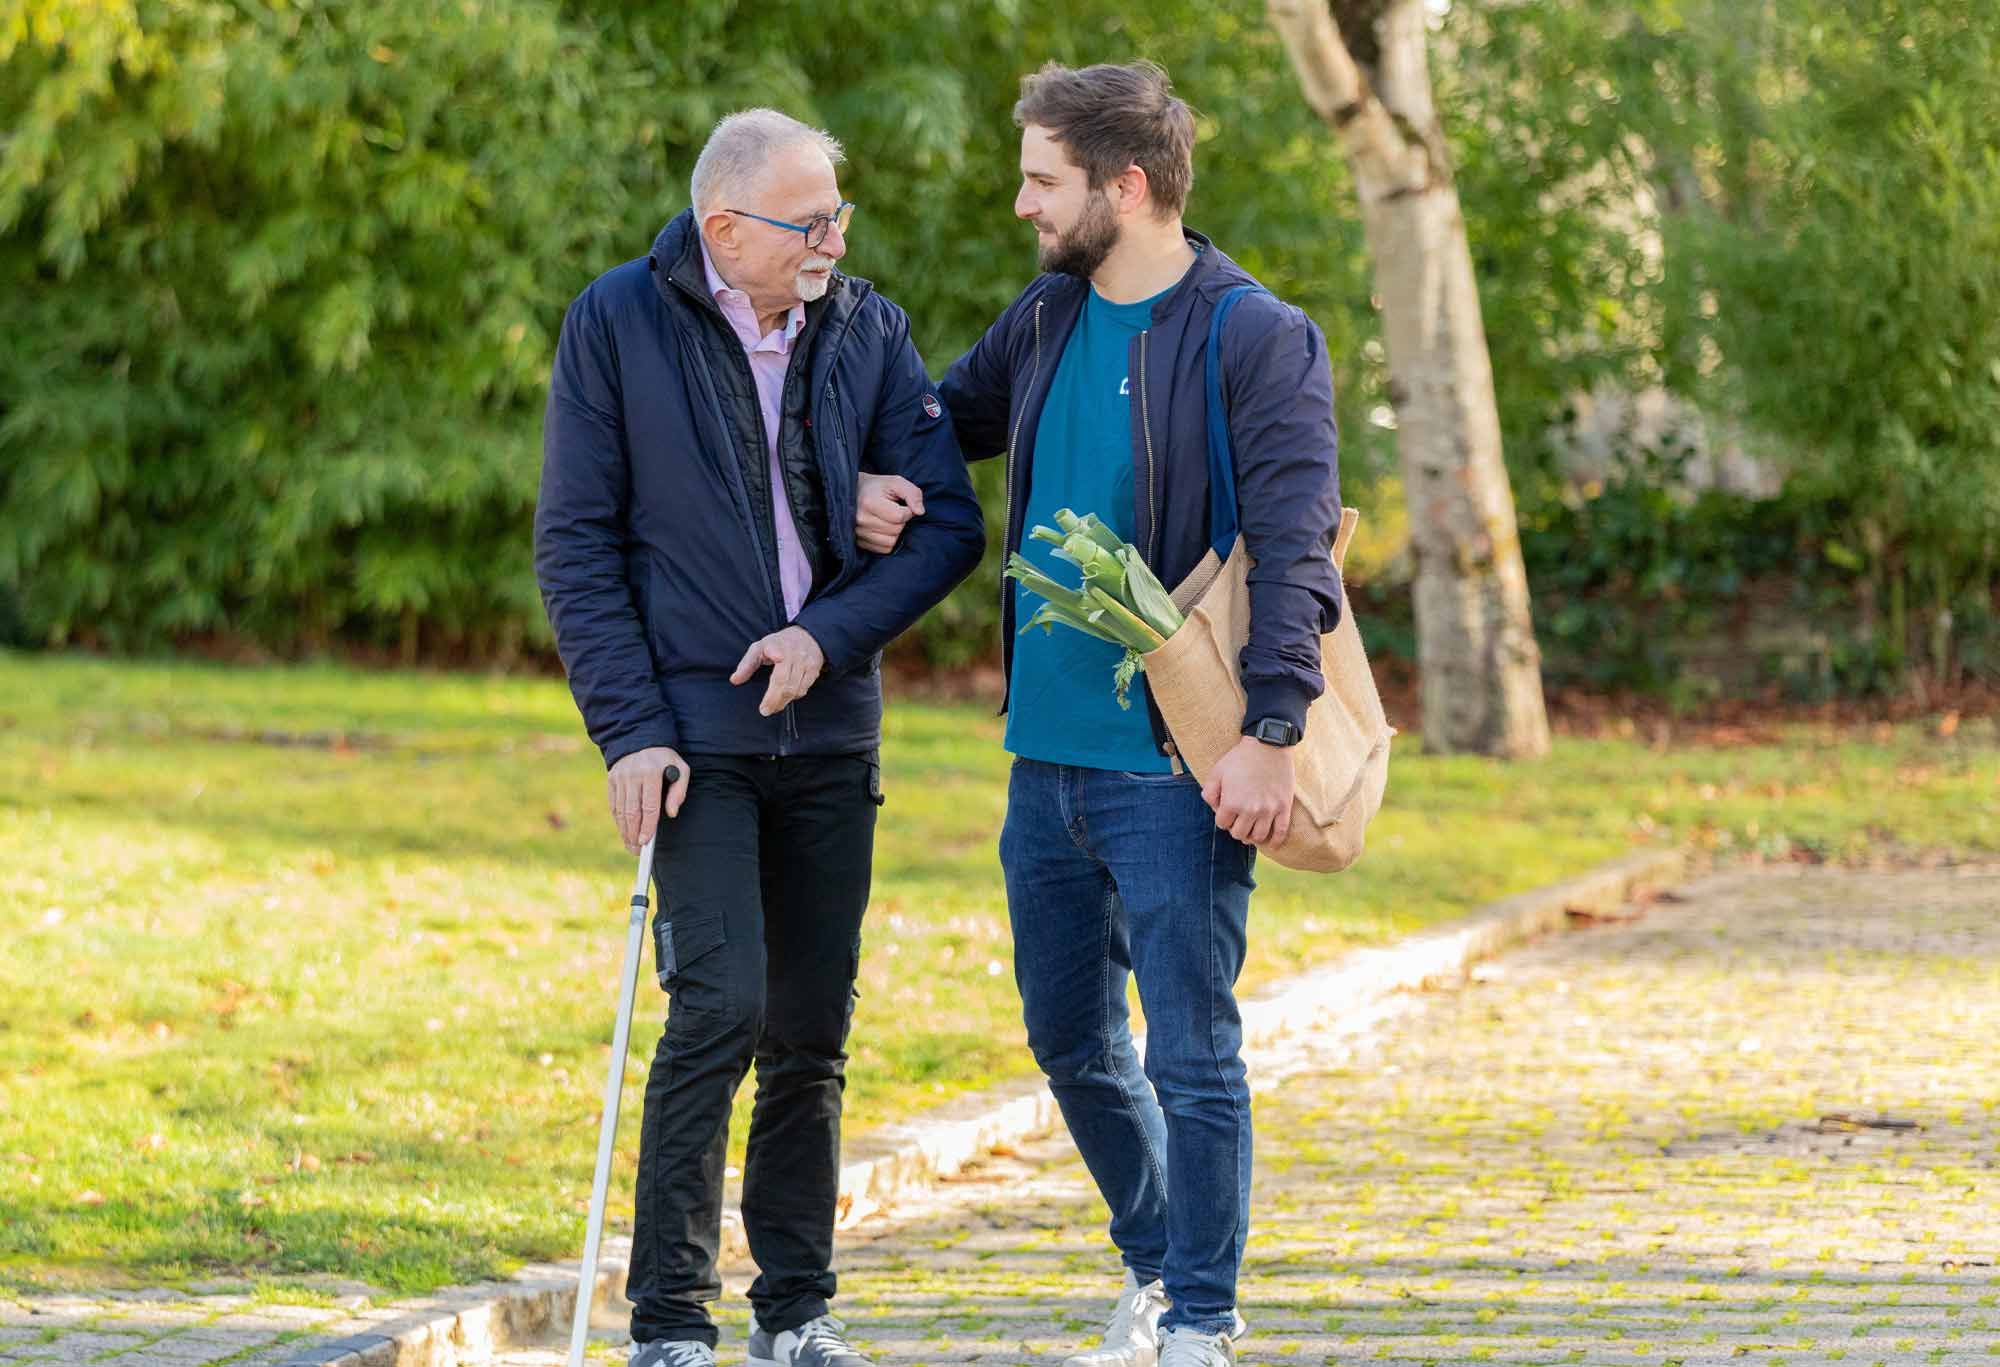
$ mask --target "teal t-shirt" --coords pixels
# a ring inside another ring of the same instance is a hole
[[[1133,339],[1150,325],[1153,299],[1124,305],[1109,303],[1092,288],[1081,316],[1062,353],[1035,436],[1024,528],[1056,525],[1055,510],[1067,507],[1080,516],[1092,513],[1127,542],[1135,533],[1129,356]],[[1116,702],[1113,674],[1123,649],[1063,625],[1019,634],[1014,644],[1005,745],[1012,754],[1045,762],[1120,771],[1169,773],[1172,765],[1153,740],[1140,683],[1134,680],[1124,710]],[[1040,570],[1065,584],[1079,584],[1080,570],[1054,556],[1055,547],[1025,536],[1020,552]],[[1045,600],[1014,583],[1016,623],[1024,626]]]

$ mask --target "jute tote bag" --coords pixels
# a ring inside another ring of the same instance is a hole
[[[1202,562],[1171,594],[1187,620],[1162,646],[1143,656],[1145,677],[1182,761],[1204,781],[1213,765],[1240,740],[1246,694],[1239,677],[1239,662],[1250,628],[1249,558],[1239,534],[1234,467],[1220,387],[1220,338],[1224,318],[1240,296],[1256,286],[1239,286],[1219,301],[1210,329],[1206,366],[1212,546]],[[1303,741],[1294,748],[1296,787],[1289,835],[1281,845],[1261,851],[1282,866],[1321,873],[1344,870],[1362,854],[1366,827],[1383,802],[1393,727],[1389,727],[1342,585],[1340,622],[1321,638],[1321,665],[1327,688],[1308,708]],[[1358,518],[1356,510],[1344,507],[1331,553],[1337,579]]]

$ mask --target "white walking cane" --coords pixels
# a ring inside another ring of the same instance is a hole
[[[630,911],[617,1014],[608,1072],[587,1229],[574,1316],[568,1367],[582,1367],[596,1280],[609,1177],[620,1108],[622,1086],[648,902],[656,837],[646,842],[639,855]],[[669,765],[662,775],[663,787],[669,787],[681,777],[680,769]],[[663,802],[660,820],[666,820]]]

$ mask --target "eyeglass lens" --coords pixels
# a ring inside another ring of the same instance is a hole
[[[843,204],[834,215],[818,215],[809,220],[806,241],[809,250],[816,250],[824,243],[831,227],[837,226],[844,235],[851,220],[854,208],[854,204]]]

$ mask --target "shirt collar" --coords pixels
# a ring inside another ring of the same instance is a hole
[[[746,309],[751,307],[747,294],[730,286],[720,276],[716,270],[704,239],[700,239],[701,255],[708,288],[720,306],[740,301]],[[794,339],[804,328],[806,317],[803,303],[795,302],[787,314],[783,331],[787,341]]]

